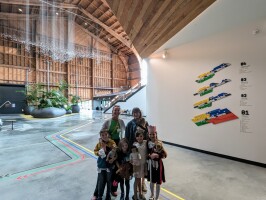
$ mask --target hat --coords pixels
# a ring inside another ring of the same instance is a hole
[[[150,126],[152,125],[148,126],[148,132],[156,132],[156,126]]]

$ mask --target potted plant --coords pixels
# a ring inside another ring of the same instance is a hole
[[[79,113],[80,111],[80,105],[79,107],[78,103],[81,102],[81,98],[79,96],[70,94],[71,98],[72,108],[72,113]]]
[[[24,114],[26,115],[30,115],[33,110],[37,107],[39,101],[39,97],[41,90],[42,86],[39,84],[33,84],[31,85],[27,85],[25,88],[25,90],[17,91],[25,94],[26,107],[25,105],[24,110]]]
[[[47,91],[41,91],[42,93],[41,97],[38,98],[38,108],[33,110],[32,115],[33,117],[40,118],[47,118],[58,117],[63,115],[67,113],[66,112],[65,106],[68,105],[68,100],[65,96],[65,94],[64,94],[68,87],[67,83],[63,81],[61,81],[58,86],[58,90],[54,89]]]
[[[67,103],[67,99],[59,90],[55,90],[53,89],[49,91],[43,91],[43,93],[41,97],[39,97],[39,101],[38,108],[33,110],[32,112],[32,116],[38,118],[49,118],[58,117],[63,115],[67,112],[66,111],[64,107]]]
[[[66,114],[71,114],[72,112],[72,106],[68,103],[69,104],[65,105]]]

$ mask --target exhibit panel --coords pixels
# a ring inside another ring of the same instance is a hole
[[[266,73],[265,68],[265,32],[256,35],[252,34],[253,28],[259,26],[263,27],[265,20],[259,20],[259,21],[240,26],[203,39],[199,40],[168,50],[168,57],[164,59],[155,56],[150,58],[148,64],[147,105],[148,121],[158,126],[159,139],[176,144],[224,155],[261,163],[266,163],[265,153],[266,149],[265,143],[266,137],[264,129],[263,115],[266,110],[263,100],[266,98],[263,87],[266,83],[264,77]],[[224,64],[229,66],[214,72]]]

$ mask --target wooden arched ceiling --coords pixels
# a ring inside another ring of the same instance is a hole
[[[216,0],[128,0],[124,1],[118,0],[106,0],[115,15],[135,47],[141,57],[147,57],[155,51],[184,27],[201,13]]]
[[[123,56],[129,56],[133,54],[142,56],[142,58],[147,57],[155,51],[168,40],[202,12],[216,0],[48,0],[0,0],[0,19],[7,17],[13,16],[17,18],[22,15],[26,15],[26,4],[29,5],[29,12],[31,18],[39,17],[40,10],[41,5],[45,3],[51,7],[54,5],[56,9],[73,13],[75,16],[75,23],[85,30],[84,34],[88,33],[93,36],[98,38],[101,42],[110,48],[113,52]],[[63,13],[61,17],[67,17]],[[51,15],[55,13],[49,12]],[[18,10],[21,8],[22,12]]]

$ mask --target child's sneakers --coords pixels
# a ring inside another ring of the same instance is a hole
[[[151,197],[150,195],[149,200],[155,200],[155,199],[152,195]]]
[[[94,196],[90,199],[93,200],[97,200],[97,198],[98,197]]]

